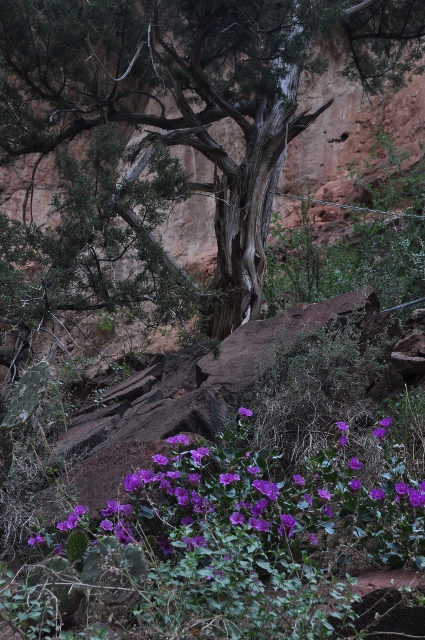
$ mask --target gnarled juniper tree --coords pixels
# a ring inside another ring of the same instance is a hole
[[[243,322],[259,318],[266,265],[265,247],[273,198],[288,143],[317,118],[330,103],[324,104],[316,113],[297,113],[297,90],[302,69],[319,73],[327,62],[314,53],[321,41],[341,35],[345,37],[352,55],[346,73],[359,73],[367,89],[374,90],[387,79],[397,87],[413,69],[419,70],[425,24],[425,3],[419,0],[211,0],[2,0],[0,7],[0,146],[4,163],[31,152],[43,156],[108,122],[145,127],[145,135],[134,152],[125,179],[127,185],[136,181],[150,160],[155,140],[166,146],[188,145],[202,153],[215,168],[213,184],[196,186],[216,193],[215,230],[218,244],[217,269],[211,285],[223,295],[205,313],[210,315],[210,335],[222,339]],[[239,165],[216,139],[209,126],[226,118],[232,119],[242,132],[245,142],[244,156]],[[115,211],[131,228],[142,229],[139,213],[125,199],[125,188],[115,199]],[[119,294],[130,295],[130,289],[123,287]],[[107,304],[106,288],[102,299]]]

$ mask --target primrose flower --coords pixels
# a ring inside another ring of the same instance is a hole
[[[128,474],[123,480],[123,485],[126,492],[131,492],[140,487],[141,483],[140,473],[134,473],[132,474]]]
[[[240,509],[244,508],[249,509],[251,508],[251,503],[247,502],[246,502],[241,501],[236,504],[236,509],[240,510]]]
[[[108,519],[104,519],[100,524],[100,528],[104,531],[112,531],[114,527],[113,522]]]
[[[54,549],[54,554],[60,556],[62,555],[63,551],[63,544],[61,541]]]
[[[174,491],[174,495],[177,499],[178,504],[184,506],[188,504],[189,500],[188,493],[186,489],[182,487],[177,487]]]
[[[276,484],[265,480],[255,479],[252,484],[257,490],[267,496],[271,500],[275,500],[279,493],[279,489]]]
[[[191,516],[187,516],[181,519],[181,525],[186,526],[188,526],[194,522],[193,518],[189,517]]]
[[[67,517],[68,528],[71,529],[75,528],[77,526],[79,519],[77,515],[78,514],[72,513]]]
[[[160,548],[163,554],[166,555],[174,553],[174,548],[171,544],[167,537],[164,536],[158,540],[158,545]]]
[[[112,515],[117,512],[118,508],[118,503],[114,500],[110,500],[108,501],[107,502],[107,509],[101,511],[103,516],[108,516]]]
[[[192,473],[187,475],[190,482],[194,484],[198,484],[201,480],[201,476],[202,477],[199,473]]]
[[[209,501],[202,497],[198,495],[195,491],[191,490],[190,492],[191,500],[193,507],[193,511],[196,513],[203,513],[205,514],[214,512],[214,507]]]
[[[239,414],[244,417],[252,417],[253,413],[250,409],[244,407],[240,407],[238,410]]]
[[[253,528],[259,531],[263,531],[267,532],[270,528],[270,522],[267,521],[262,519],[252,517],[248,519],[248,523],[249,527]]]
[[[157,464],[161,466],[165,466],[169,463],[168,458],[160,454],[157,454],[152,456],[152,460]]]
[[[278,527],[278,532],[280,536],[283,536],[285,532],[290,539],[293,536],[294,530],[297,523],[296,519],[289,514],[281,514],[280,518],[282,522],[282,525]]]
[[[233,482],[240,480],[240,476],[238,474],[230,473],[224,473],[226,474],[221,474],[219,477],[219,482],[222,484],[227,485]]]
[[[339,437],[338,442],[340,447],[344,447],[347,446],[348,442],[348,441],[345,435],[343,434]]]
[[[329,505],[326,505],[322,512],[325,515],[330,518],[332,518],[333,514],[333,513],[330,508]]]
[[[207,542],[203,536],[197,536],[199,537],[187,538],[189,537],[184,537],[182,541],[186,543],[186,550],[189,551],[197,547],[205,547],[207,546]]]
[[[388,428],[390,427],[392,422],[392,418],[386,417],[381,420],[380,423],[383,427]]]
[[[293,477],[294,484],[301,487],[305,486],[305,479],[301,475],[295,474]]]
[[[190,443],[190,438],[184,434],[182,433],[175,436],[168,437],[166,441],[171,444],[182,444],[186,445]]]
[[[361,480],[357,479],[354,479],[350,481],[349,486],[351,490],[356,491],[360,490],[362,486],[362,484]]]
[[[252,508],[251,512],[254,517],[258,516],[268,504],[269,502],[267,498],[262,498],[264,499],[259,500]]]
[[[317,492],[319,496],[322,500],[328,500],[331,498],[331,494],[329,491],[322,489],[318,489]]]
[[[409,491],[409,485],[405,483],[401,482],[395,484],[395,489],[396,493],[400,495],[404,495],[408,493]]]
[[[378,428],[373,431],[373,435],[378,439],[382,439],[386,434],[386,429],[382,428]]]
[[[340,431],[344,431],[345,432],[349,431],[349,426],[345,423],[341,421],[338,421],[337,423],[336,421],[336,425]]]
[[[318,541],[316,537],[313,533],[310,533],[307,537],[308,540],[310,544],[314,546],[318,546]]]
[[[409,491],[409,502],[411,506],[416,507],[423,506],[425,501],[425,496],[423,496],[419,490],[411,488]]]
[[[28,540],[28,544],[29,546],[33,546],[37,544],[41,544],[45,543],[45,538],[40,535],[41,534],[37,534],[33,537],[30,537]]]
[[[419,485],[419,489],[423,492],[425,493],[425,480],[423,480]]]
[[[348,467],[353,470],[359,470],[362,468],[363,464],[363,463],[359,461],[356,457],[352,457],[348,463]]]
[[[238,512],[234,512],[229,518],[230,522],[234,525],[236,525],[243,524],[244,520],[244,516]]]
[[[117,541],[125,545],[129,543],[134,537],[129,523],[121,520],[115,525],[114,531]]]
[[[169,480],[168,480],[164,478],[160,481],[159,486],[160,489],[167,489],[171,486]]]
[[[166,473],[166,475],[167,477],[173,479],[178,479],[180,476],[180,472],[178,471],[170,471]]]
[[[73,510],[75,514],[79,516],[82,515],[86,514],[88,508],[82,505],[77,505]]]
[[[200,447],[196,450],[190,450],[191,455],[194,462],[199,465],[201,461],[204,456],[208,456],[210,454],[210,450],[204,447]]]
[[[377,500],[383,500],[385,497],[385,495],[382,489],[380,488],[374,488],[376,489],[372,489],[369,494],[372,499]]]
[[[256,466],[249,466],[251,467],[247,467],[247,470],[250,474],[255,475],[261,472],[260,468]]]
[[[144,470],[146,469],[142,469],[137,472],[138,476],[143,483],[146,484],[150,482],[155,480],[155,475],[152,469]]]

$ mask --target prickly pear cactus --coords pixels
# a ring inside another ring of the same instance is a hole
[[[0,488],[7,477],[12,463],[13,447],[12,435],[11,432],[14,427],[23,426],[34,413],[38,407],[44,394],[50,375],[48,362],[42,361],[29,368],[17,384],[12,397],[8,411],[3,421],[0,425]]]
[[[136,544],[129,544],[124,547],[113,537],[105,536],[99,540],[97,545],[87,556],[81,576],[82,583],[93,585],[88,596],[101,596],[103,601],[107,604],[118,604],[124,602],[129,596],[128,590],[131,584],[130,576],[133,581],[137,582],[142,575],[147,575],[148,569],[141,547]],[[109,590],[102,590],[102,586],[108,586]]]
[[[86,552],[88,544],[88,539],[86,535],[83,531],[79,530],[74,530],[68,537],[66,541],[66,556],[68,560],[72,563],[81,560],[82,556]]]
[[[67,559],[60,557],[53,557],[30,569],[27,578],[27,586],[40,586],[40,597],[42,597],[44,588],[47,592],[53,593],[57,599],[59,604],[59,611],[64,619],[70,618],[75,613],[84,594],[81,588],[77,573],[72,567]]]

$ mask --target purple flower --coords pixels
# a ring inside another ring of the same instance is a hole
[[[130,492],[131,492],[140,487],[141,483],[141,479],[139,473],[135,472],[137,473],[129,474],[123,479],[123,484],[125,491]]]
[[[337,423],[336,421],[336,425],[340,431],[344,431],[345,432],[349,431],[349,426],[345,423],[341,421],[338,421]]]
[[[174,549],[167,537],[164,536],[158,540],[158,545],[160,548],[163,554],[166,555],[174,553]]]
[[[167,477],[173,479],[178,479],[180,476],[180,472],[178,471],[170,471],[166,473],[166,475]]]
[[[282,523],[286,529],[293,529],[297,524],[297,522],[295,518],[289,514],[282,514],[280,517]]]
[[[250,474],[255,475],[261,472],[260,468],[256,466],[249,466],[251,467],[247,467],[247,470]]]
[[[159,488],[162,489],[164,489],[170,487],[170,482],[166,479],[162,479],[159,484]]]
[[[87,507],[81,505],[77,505],[74,509],[74,513],[79,516],[82,515],[84,515],[87,511]]]
[[[396,493],[400,495],[404,495],[408,493],[409,491],[409,485],[405,483],[401,482],[402,483],[396,483],[395,485],[395,489]]]
[[[188,526],[194,522],[193,518],[189,517],[191,516],[185,516],[181,521],[181,525],[186,526]]]
[[[382,428],[378,428],[373,431],[373,434],[376,438],[381,439],[385,436],[386,432],[386,429]]]
[[[258,501],[253,507],[251,511],[253,517],[259,516],[262,511],[268,504],[269,502],[267,498],[263,498]]]
[[[63,545],[61,541],[54,549],[54,554],[60,556],[62,555],[63,551]]]
[[[279,489],[276,484],[268,481],[256,479],[252,484],[257,490],[267,496],[271,500],[275,500],[279,493]]]
[[[72,513],[68,516],[67,520],[68,526],[67,528],[72,529],[76,527],[79,521],[79,520],[78,516],[74,513]]]
[[[363,465],[356,457],[352,457],[350,461],[348,463],[348,467],[353,470],[359,470],[361,469]]]
[[[182,487],[177,487],[174,492],[174,495],[177,499],[178,504],[184,506],[188,504],[189,500],[188,493],[186,489]]]
[[[245,453],[245,457],[247,458],[251,457],[251,451],[250,453],[249,451]]]
[[[259,531],[263,531],[267,532],[270,528],[270,522],[267,521],[262,519],[251,517],[248,521],[248,525],[252,528],[253,528]]]
[[[370,491],[370,497],[375,500],[383,500],[385,497],[385,495],[382,489],[380,488],[375,488]]]
[[[203,536],[197,536],[199,537],[187,538],[189,537],[184,537],[182,541],[186,543],[186,550],[189,551],[197,547],[205,547],[207,546],[207,542]]]
[[[252,417],[253,413],[250,409],[244,407],[240,407],[238,410],[239,414],[244,417]]]
[[[241,514],[237,512],[234,512],[229,518],[230,522],[234,525],[243,524],[244,520],[244,516]]]
[[[423,492],[425,492],[425,480],[423,480],[419,485],[419,489]]]
[[[116,525],[114,529],[115,536],[117,541],[125,545],[129,543],[134,537],[129,523],[122,520],[120,520]]]
[[[339,437],[338,442],[340,447],[344,447],[347,446],[348,442],[348,441],[345,435],[343,434]]]
[[[205,514],[214,512],[214,507],[209,501],[202,497],[198,495],[195,491],[191,490],[190,494],[194,512],[197,513],[201,513]]]
[[[130,504],[119,504],[118,507],[118,512],[123,514],[124,515],[130,515],[132,510],[132,508]]]
[[[61,531],[64,531],[68,529],[68,522],[66,521],[62,521],[58,523],[57,522],[56,528]]]
[[[354,491],[357,491],[361,489],[362,485],[362,484],[361,480],[357,479],[353,479],[349,484],[350,489]]]
[[[182,433],[168,438],[167,437],[167,442],[171,444],[184,444],[186,445],[190,443],[190,441],[189,437]]]
[[[293,477],[294,484],[301,487],[305,486],[306,481],[305,480],[301,475],[295,474]]]
[[[118,511],[118,503],[114,500],[111,500],[107,501],[107,509],[101,511],[103,516],[108,516],[112,515]]]
[[[316,537],[313,533],[310,533],[307,537],[308,540],[310,544],[314,546],[318,546],[318,541]]]
[[[386,417],[388,418],[383,418],[380,422],[380,423],[383,427],[388,428],[390,427],[392,422],[392,418]]]
[[[201,480],[202,477],[201,474],[197,473],[192,473],[187,475],[190,482],[194,484],[198,484]]]
[[[303,498],[311,507],[313,503],[313,501],[312,497],[308,494],[307,493],[302,495]]]
[[[30,537],[28,540],[28,544],[29,546],[33,546],[37,544],[41,544],[45,543],[45,538],[40,535],[41,534],[37,534],[33,537]]]
[[[328,500],[331,498],[331,494],[329,491],[322,489],[318,489],[317,492],[319,496],[322,500]]]
[[[149,470],[142,469],[137,472],[138,476],[143,483],[145,484],[150,483],[150,482],[155,480],[155,475],[153,471],[154,470],[149,469]]]
[[[423,496],[419,490],[411,488],[409,491],[409,502],[411,506],[415,507],[424,506],[425,496]]]
[[[100,528],[104,531],[112,531],[114,527],[113,522],[108,519],[104,519],[100,524]]]
[[[157,464],[161,466],[165,466],[169,463],[168,458],[160,454],[157,454],[152,456],[152,460]]]
[[[244,508],[249,509],[251,508],[251,503],[247,502],[246,502],[241,501],[236,504],[236,509],[240,510],[240,509]]]
[[[326,505],[322,512],[325,515],[330,518],[332,518],[333,514],[333,513],[330,508],[329,505]]]
[[[240,480],[240,476],[238,474],[230,473],[224,473],[226,474],[221,474],[219,477],[219,482],[222,484],[227,485],[233,482]]]
[[[194,462],[198,465],[200,464],[203,457],[208,455],[210,454],[210,450],[204,447],[200,447],[196,450],[190,450],[191,455]]]

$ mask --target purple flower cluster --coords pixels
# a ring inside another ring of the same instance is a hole
[[[102,511],[102,515],[106,517],[109,516],[120,513],[123,515],[130,515],[132,510],[131,504],[121,504],[114,500],[108,500],[107,503],[107,508]]]
[[[186,445],[190,443],[190,441],[189,437],[182,433],[168,438],[166,439],[167,443],[172,444],[181,444]]]
[[[77,505],[74,509],[68,516],[66,520],[57,523],[56,528],[61,531],[69,530],[75,528],[80,520],[80,516],[83,516],[87,511],[87,507],[81,505]]]
[[[34,536],[29,538],[28,541],[28,545],[30,546],[34,546],[38,544],[42,544],[46,542],[45,538],[39,534],[37,534]]]
[[[298,524],[295,518],[289,514],[282,514],[280,517],[282,524],[279,526],[278,531],[279,535],[282,536],[286,534],[289,539],[293,536],[295,528]]]
[[[376,428],[373,432],[373,434],[377,439],[382,440],[385,436],[387,433],[387,431],[391,425],[393,419],[389,418],[383,418],[380,422],[381,427]]]
[[[252,486],[256,488],[259,492],[267,496],[270,500],[274,500],[278,497],[279,489],[276,484],[269,481],[257,479],[253,481]]]
[[[240,476],[238,474],[234,473],[224,473],[226,474],[221,474],[219,477],[219,482],[224,485],[227,485],[232,483],[233,482],[240,480]]]

